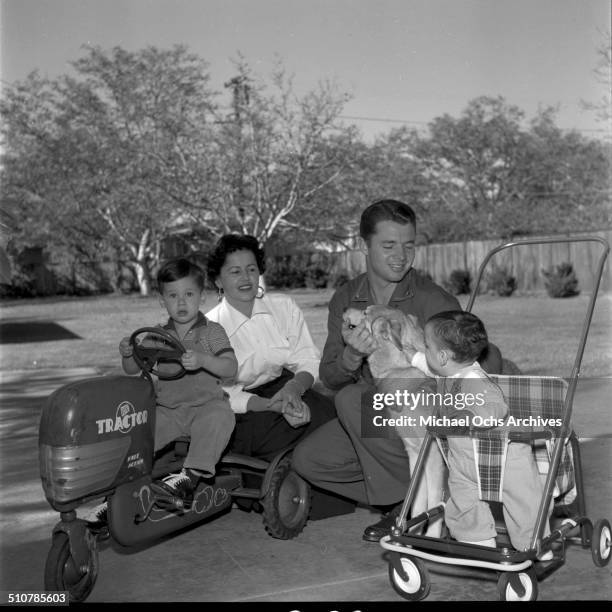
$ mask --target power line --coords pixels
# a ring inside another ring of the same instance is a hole
[[[357,120],[364,121],[371,121],[393,123],[411,124],[424,125],[428,125],[428,122],[397,119],[383,118],[363,117],[357,116],[353,116],[339,115],[340,120],[341,119]]]
[[[411,124],[428,126],[430,122],[401,119],[398,119],[375,117],[353,116],[339,115],[338,118],[343,119],[359,121],[366,121],[388,123]],[[609,133],[610,129],[600,128],[558,128],[562,131],[596,132],[603,133]]]

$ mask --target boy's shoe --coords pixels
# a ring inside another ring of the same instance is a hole
[[[101,539],[110,535],[108,529],[108,502],[104,500],[104,502],[94,507],[84,519],[86,521],[91,532],[99,536]]]
[[[197,477],[193,477],[184,469],[178,473],[170,474],[162,479],[160,483],[165,490],[172,495],[181,499],[186,507],[190,507],[192,502],[196,484],[197,484]]]

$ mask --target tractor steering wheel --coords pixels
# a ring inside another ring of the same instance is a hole
[[[133,332],[130,337],[130,343],[133,349],[134,360],[145,374],[152,374],[163,380],[173,380],[182,377],[186,371],[181,362],[181,356],[186,351],[181,342],[161,327],[142,327]],[[175,364],[176,370],[173,374],[166,371],[159,372],[159,363],[170,363]],[[145,334],[144,338],[138,339]]]

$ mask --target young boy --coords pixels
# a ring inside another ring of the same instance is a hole
[[[473,314],[461,311],[445,311],[430,317],[425,326],[425,353],[416,352],[412,358],[412,365],[427,373],[439,377],[439,388],[444,398],[448,393],[458,400],[451,406],[441,405],[438,416],[458,425],[444,428],[448,443],[449,488],[450,496],[445,508],[445,521],[452,536],[457,540],[479,545],[495,547],[495,523],[489,505],[479,497],[479,477],[477,472],[473,441],[468,432],[478,427],[490,428],[502,423],[508,411],[507,405],[500,388],[491,381],[476,360],[489,342],[482,321]],[[542,491],[542,485],[530,444],[510,442],[508,446],[503,472],[502,498],[504,518],[512,544],[518,551],[529,548]],[[548,553],[540,559],[548,558]]]
[[[163,328],[182,343],[186,351],[181,357],[181,363],[185,371],[184,375],[172,380],[158,379],[156,385],[157,404],[154,449],[159,450],[180,436],[190,436],[189,450],[181,472],[166,476],[160,484],[168,493],[181,497],[188,506],[192,502],[194,491],[200,478],[212,478],[215,473],[215,467],[232,434],[235,424],[235,417],[221,385],[221,380],[234,378],[237,370],[237,360],[224,329],[220,324],[210,321],[200,312],[199,307],[204,299],[204,274],[200,267],[183,257],[165,262],[157,276],[160,304],[166,308],[169,318]],[[119,346],[124,371],[129,375],[140,373],[140,368],[133,357],[133,350],[128,337],[123,337]],[[107,505],[105,501],[93,509],[87,519],[91,529],[104,529],[107,521]],[[169,374],[176,373],[177,364],[158,364],[157,369],[163,376],[164,370],[170,368]]]
[[[156,384],[157,402],[155,437],[155,451],[181,436],[191,436],[189,450],[181,472],[169,475],[161,481],[167,490],[189,502],[200,478],[209,478],[215,475],[215,467],[232,434],[235,423],[234,414],[221,386],[221,379],[231,379],[237,372],[237,361],[227,336],[222,326],[207,319],[198,309],[204,298],[204,275],[202,269],[183,257],[165,262],[157,276],[160,304],[166,308],[170,319],[163,328],[182,343],[186,350],[180,359],[185,372],[183,376],[170,380],[158,379]],[[127,337],[121,340],[119,347],[124,371],[128,374],[136,374],[141,370],[133,358],[133,350]],[[163,365],[158,365],[158,371],[163,371]]]

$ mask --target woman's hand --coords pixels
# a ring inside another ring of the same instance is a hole
[[[254,395],[253,395],[248,399],[247,406],[247,411],[259,412],[264,411],[272,410],[273,411],[280,412],[280,404],[277,409],[270,405],[270,399],[264,398]]]
[[[293,427],[298,427],[310,422],[310,412],[309,408],[303,401],[301,397],[304,392],[302,385],[294,378],[286,383],[270,400],[271,410],[278,409],[287,421]]]
[[[289,404],[283,411],[283,416],[292,427],[296,428],[304,425],[310,422],[311,415],[310,414],[310,410],[307,404],[301,400],[300,401],[299,405]]]
[[[290,379],[271,399],[270,404],[280,403],[280,408],[279,412],[285,412],[288,408],[289,404],[297,408],[302,402],[301,398],[304,391],[301,384],[294,379]]]

